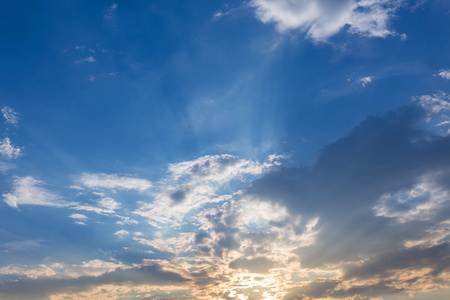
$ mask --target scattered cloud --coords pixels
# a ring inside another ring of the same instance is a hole
[[[444,79],[450,80],[450,69],[448,70],[446,70],[442,69],[437,75]]]
[[[369,37],[384,37],[395,34],[389,27],[389,22],[393,15],[401,6],[405,4],[405,1],[388,0],[305,0],[298,1],[282,0],[251,0],[250,5],[256,8],[256,15],[258,19],[265,23],[275,23],[279,31],[283,32],[289,30],[293,30],[298,29],[307,33],[307,37],[317,42],[323,42],[332,36],[338,33],[348,25],[348,32]]]
[[[119,237],[120,238],[124,238],[124,237],[129,235],[130,234],[129,231],[125,230],[120,230],[115,233],[113,234]]]
[[[87,57],[83,59],[75,61],[73,62],[78,63],[89,62],[91,63],[96,61],[94,57],[90,56],[88,57]]]
[[[97,201],[96,205],[81,203],[79,203],[71,207],[72,209],[76,210],[80,210],[94,212],[98,214],[108,215],[110,214],[114,214],[116,209],[120,207],[120,203],[117,202],[113,199],[109,197],[103,197]]]
[[[232,195],[225,193],[218,193],[219,190],[224,189],[235,181],[243,181],[250,176],[255,176],[259,175],[273,167],[278,165],[283,156],[271,156],[263,163],[256,161],[241,159],[235,156],[224,154],[222,155],[209,155],[198,158],[194,160],[169,165],[167,178],[162,181],[158,188],[159,192],[155,194],[155,201],[148,203],[140,202],[140,206],[135,213],[148,219],[151,225],[159,227],[169,225],[178,226],[183,222],[184,215],[209,203],[216,203],[229,200]]]
[[[8,137],[6,137],[0,140],[0,154],[5,157],[9,159],[16,159],[20,156],[22,155],[22,149],[18,147],[13,145]]]
[[[14,177],[13,182],[13,187],[11,193],[3,194],[4,200],[9,206],[16,208],[20,205],[40,205],[45,206],[66,207],[72,204],[64,201],[61,197],[54,193],[49,191],[42,186],[46,184],[45,183],[30,176],[24,177]]]
[[[1,109],[1,113],[2,112],[4,118],[6,119],[6,123],[9,124],[13,125],[14,127],[18,127],[18,114],[13,108],[6,106]]]
[[[94,173],[82,173],[80,177],[75,182],[86,188],[92,189],[123,190],[136,190],[142,192],[152,187],[152,183],[146,179],[142,179],[133,177],[125,176],[121,176],[116,174]]]
[[[75,219],[75,223],[81,225],[86,225],[85,221],[89,218],[88,217],[82,214],[72,214],[68,216],[70,217],[69,218]]]
[[[104,19],[107,20],[112,20],[114,17],[114,15],[117,9],[118,5],[115,3],[113,3],[109,9],[108,9],[106,14],[104,15]]]
[[[368,77],[363,77],[358,80],[359,83],[364,87],[365,87],[369,84],[374,80],[375,76],[366,76]]]

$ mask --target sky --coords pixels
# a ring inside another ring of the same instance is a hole
[[[74,300],[89,299],[158,299],[291,300],[334,299],[363,300],[450,299],[450,2],[446,0],[126,0],[2,1],[0,16],[0,299]]]

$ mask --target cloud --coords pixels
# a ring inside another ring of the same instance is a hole
[[[179,226],[183,221],[184,216],[192,211],[200,208],[209,203],[216,203],[230,199],[231,194],[226,193],[227,187],[234,181],[244,181],[246,177],[259,175],[277,165],[282,156],[271,156],[263,163],[239,158],[228,154],[221,155],[208,155],[189,161],[169,165],[167,177],[161,181],[153,202],[140,202],[140,207],[133,213],[135,213],[148,219],[150,224],[157,227],[172,225],[173,226]],[[222,189],[221,193],[217,192]]]
[[[88,217],[82,214],[73,214],[69,215],[69,218],[75,219],[76,220],[75,223],[81,225],[86,225],[85,222],[88,218]]]
[[[116,174],[94,173],[82,173],[80,177],[75,182],[87,188],[91,189],[124,190],[136,190],[142,192],[152,187],[152,183],[146,179],[142,179],[133,177],[124,176],[120,176]]]
[[[65,201],[59,196],[53,193],[42,187],[45,183],[30,176],[24,177],[15,177],[13,181],[13,187],[11,193],[3,194],[4,200],[9,206],[16,208],[20,205],[39,205],[43,206],[66,207],[72,204]]]
[[[449,111],[450,109],[450,96],[446,94],[447,93],[441,91],[441,92],[437,93],[433,95],[424,95],[416,97],[413,98],[414,103],[415,102],[422,107],[430,114],[434,114]]]
[[[104,19],[107,20],[112,20],[114,17],[115,11],[116,13],[117,7],[118,7],[116,3],[113,3],[104,16]]]
[[[35,299],[46,298],[52,295],[66,292],[72,294],[90,290],[98,286],[114,285],[119,286],[130,286],[149,285],[160,286],[186,283],[187,279],[173,272],[163,270],[158,264],[146,265],[123,269],[119,268],[114,264],[115,270],[98,275],[85,275],[74,278],[58,278],[52,277],[48,278],[40,277],[36,279],[29,278],[12,281],[7,281],[0,284],[0,293],[4,299]],[[99,266],[93,266],[96,270]]]
[[[229,267],[235,269],[243,269],[247,270],[252,273],[266,273],[272,268],[276,267],[276,263],[264,257],[255,257],[257,258],[250,259],[244,258],[240,258],[233,261],[229,264]]]
[[[108,215],[110,214],[114,214],[116,209],[120,207],[120,203],[117,202],[113,199],[109,197],[103,197],[97,201],[97,205],[86,204],[78,203],[71,207],[72,209],[79,210],[94,212],[98,214]]]
[[[440,136],[419,129],[427,113],[415,107],[408,107],[377,117],[370,117],[352,130],[348,135],[323,148],[313,165],[281,169],[265,174],[261,179],[255,180],[244,195],[264,201],[285,205],[290,213],[298,215],[301,219],[317,217],[317,233],[312,243],[306,246],[299,246],[292,251],[297,254],[302,268],[338,269],[349,263],[357,265],[364,261],[361,267],[380,268],[372,272],[356,268],[352,274],[370,273],[369,278],[375,282],[373,289],[379,289],[378,294],[425,288],[433,283],[441,272],[447,269],[448,246],[446,241],[450,233],[446,222],[450,219],[450,186],[447,180],[450,168],[450,137]],[[399,277],[400,273],[406,270],[417,272],[427,267],[429,275],[421,284],[411,287],[408,281],[410,277]],[[346,289],[336,287],[325,295],[345,294]],[[380,281],[379,274],[391,274],[390,283]],[[341,281],[347,285],[358,285],[364,283],[350,282],[348,275]],[[301,292],[307,296],[315,297],[314,293]],[[394,284],[398,289],[388,289]],[[386,249],[390,249],[391,254],[386,254]]]
[[[448,70],[446,70],[442,69],[437,75],[443,78],[444,79],[450,80],[450,69]]]
[[[129,235],[130,234],[129,231],[125,230],[120,230],[115,233],[113,234],[119,237],[120,238],[124,238],[124,237]]]
[[[23,241],[14,241],[5,243],[0,245],[0,249],[4,252],[10,253],[11,252],[28,251],[38,249],[41,245],[42,241],[38,240],[25,240]]]
[[[13,108],[6,106],[1,109],[1,113],[2,112],[4,118],[6,119],[6,123],[9,124],[13,125],[14,127],[18,127],[18,118],[17,116],[18,114]]]
[[[258,19],[265,23],[275,23],[279,31],[283,32],[289,30],[298,29],[307,33],[307,37],[317,42],[321,42],[325,41],[332,36],[338,33],[347,26],[350,33],[357,34],[369,37],[384,37],[395,34],[389,27],[389,22],[393,15],[401,6],[405,4],[405,1],[390,0],[301,0],[297,1],[285,0],[251,0],[250,5],[256,8],[256,15]]]
[[[83,59],[75,61],[74,62],[78,64],[78,63],[89,62],[91,63],[96,61],[94,57],[90,56],[88,57],[87,57]]]
[[[0,154],[5,157],[9,159],[16,159],[20,156],[22,155],[22,149],[13,145],[8,137],[6,137],[0,140]]]
[[[375,77],[373,76],[366,76],[368,77],[363,77],[358,80],[359,83],[364,87],[365,87],[370,83],[372,82]]]

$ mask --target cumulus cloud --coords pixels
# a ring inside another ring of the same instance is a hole
[[[384,37],[395,34],[389,27],[389,22],[393,15],[406,1],[386,0],[301,0],[297,1],[285,0],[251,0],[250,5],[256,8],[256,15],[258,19],[265,23],[275,23],[279,31],[297,29],[306,32],[308,37],[316,42],[325,41],[332,36],[338,33],[348,25],[348,32],[370,37]]]
[[[5,157],[9,159],[16,159],[20,156],[22,155],[22,149],[18,147],[13,145],[8,137],[6,137],[0,140],[0,154]]]
[[[2,112],[4,118],[6,119],[6,123],[9,124],[13,125],[14,127],[18,127],[18,114],[13,108],[6,106],[1,109],[1,113]]]
[[[152,187],[152,183],[145,179],[138,178],[126,176],[121,176],[116,174],[94,173],[82,173],[80,177],[75,182],[86,188],[92,189],[123,190],[136,190],[142,192]]]
[[[20,205],[39,205],[43,206],[66,207],[72,204],[65,201],[58,195],[44,188],[45,183],[30,176],[24,177],[15,177],[13,181],[13,187],[10,193],[3,194],[4,201],[10,206],[16,208]]]

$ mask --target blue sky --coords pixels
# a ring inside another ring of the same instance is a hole
[[[448,299],[450,292],[450,182],[450,2],[443,0],[356,0],[110,1],[17,1],[2,1],[0,16],[0,198],[0,299],[338,299],[359,300]]]

